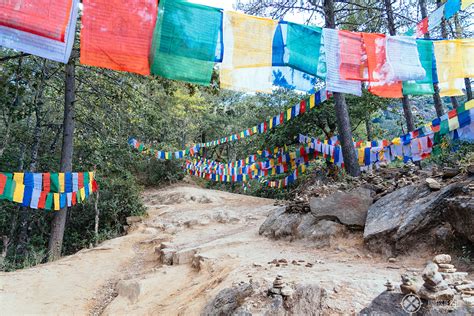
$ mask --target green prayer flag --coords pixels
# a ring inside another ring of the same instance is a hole
[[[59,192],[59,177],[58,173],[51,173],[50,176],[50,191],[53,192]]]
[[[216,50],[219,36],[222,25],[222,13],[220,9],[192,3],[181,0],[160,0],[159,5],[159,11],[153,39],[151,72],[166,78],[194,83],[202,85],[210,85],[214,64],[216,59]]]
[[[433,54],[433,45],[432,41],[426,40],[417,40],[417,46],[420,59],[422,65],[426,72],[426,75],[424,79],[415,81],[409,81],[403,82],[403,95],[426,95],[434,93],[433,80],[432,74]]]
[[[286,49],[288,52],[288,58],[287,65],[293,68],[315,76],[318,75],[318,67],[320,54],[321,42],[322,28],[313,26],[302,25],[289,22],[287,24],[287,30]]]
[[[53,193],[48,193],[47,198],[46,196],[45,207],[46,210],[50,210],[52,209],[53,201]]]
[[[445,134],[449,133],[449,124],[448,120],[442,120],[440,124],[440,130],[439,132],[440,136],[447,135]]]
[[[84,186],[88,186],[90,182],[89,175],[89,173],[87,172],[82,173],[84,174]]]
[[[14,180],[13,182],[13,174],[11,173],[4,173],[2,174],[6,176],[6,180],[4,190],[2,194],[0,195],[0,199],[5,199],[11,201],[13,200],[13,195],[15,188],[16,184]]]
[[[465,104],[461,105],[456,108],[456,111],[458,115],[463,112],[465,111]]]

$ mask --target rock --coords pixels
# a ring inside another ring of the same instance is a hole
[[[474,290],[474,283],[469,283],[471,284],[467,284],[456,286],[454,287],[459,291],[470,290]]]
[[[449,264],[451,261],[451,256],[447,254],[441,254],[439,255],[438,255],[433,258],[433,262],[439,264]]]
[[[458,270],[456,269],[443,269],[441,268],[440,267],[439,272],[446,273],[454,273]]]
[[[198,250],[197,248],[187,248],[175,252],[173,255],[173,265],[177,265],[191,263],[194,257]]]
[[[413,245],[417,245],[417,249],[420,247],[431,248],[435,246],[439,248],[439,242],[433,233],[437,228],[442,227],[445,223],[449,223],[460,240],[467,239],[474,243],[474,211],[474,199],[465,193],[466,182],[459,182],[446,186],[438,191],[432,191],[424,185],[411,185],[395,191],[381,198],[369,208],[364,233],[364,241],[369,249],[389,256],[408,251],[413,249]]]
[[[450,178],[454,177],[460,173],[460,169],[458,168],[444,167],[443,170],[443,178]]]
[[[326,291],[317,284],[300,284],[296,286],[296,287],[291,297],[286,298],[285,305],[288,307],[286,315],[321,315],[323,311],[327,297]]]
[[[444,280],[448,282],[448,284],[453,284],[457,282],[461,282],[465,280],[468,275],[468,273],[466,272],[457,272],[453,273],[441,273],[441,276],[442,274]]]
[[[450,301],[454,298],[455,292],[455,291],[451,289],[447,289],[443,291],[435,292],[433,292],[422,286],[418,292],[418,296],[423,299],[427,300],[438,301]]]
[[[397,262],[396,258],[389,258],[388,261],[389,263],[393,263]]]
[[[122,280],[117,283],[116,289],[117,287],[118,295],[124,297],[125,297],[133,304],[137,301],[140,294],[141,290],[140,284],[136,281],[132,280]]]
[[[211,316],[217,315],[221,316],[228,315],[232,315],[232,313],[240,307],[245,298],[246,298],[253,294],[253,289],[251,285],[252,284],[244,283],[238,285],[231,288],[227,288],[220,291],[215,298],[210,301],[205,307],[201,315]]]
[[[294,238],[296,229],[301,222],[301,215],[297,213],[286,213],[286,207],[281,207],[276,209],[271,213],[260,227],[259,230],[259,234],[268,237],[279,239],[287,237]]]
[[[385,315],[406,316],[407,314],[402,308],[401,304],[404,294],[393,292],[384,291],[378,296],[366,307],[359,312],[358,315]]]
[[[432,178],[426,178],[426,180],[425,181],[429,188],[434,191],[437,191],[441,189],[441,184],[439,182]]]
[[[404,294],[417,293],[418,289],[417,289],[416,285],[413,284],[409,285],[401,284],[400,287],[401,292]]]
[[[464,297],[462,298],[465,303],[470,306],[474,306],[474,296],[470,296],[472,297]]]
[[[281,295],[285,297],[291,297],[294,292],[294,291],[291,287],[287,286],[283,286],[285,287],[281,288]]]
[[[363,228],[365,224],[368,209],[373,204],[372,191],[364,188],[358,188],[348,192],[337,192],[325,198],[312,198],[310,201],[311,212],[317,220],[322,219],[336,220],[345,225],[356,228]]]
[[[469,164],[471,165],[468,165],[466,169],[469,175],[474,175],[474,164]]]
[[[395,288],[394,288],[393,284],[389,281],[388,281],[383,285],[385,286],[387,291],[394,291]]]
[[[439,263],[438,265],[440,269],[454,269],[454,265],[446,263]],[[442,272],[441,270],[438,271]]]
[[[126,218],[126,221],[128,225],[131,225],[135,223],[141,222],[144,218],[143,216],[131,216]]]
[[[328,247],[332,245],[334,239],[343,237],[347,234],[347,229],[342,225],[332,221],[325,220],[321,220],[314,226],[310,235],[309,238],[317,243],[316,247]]]
[[[173,257],[177,250],[175,249],[170,248],[166,248],[164,249],[160,249],[159,252],[159,260],[162,264],[167,265],[172,265],[173,263]]]
[[[435,264],[431,262],[426,267],[423,271],[422,273],[422,277],[426,284],[427,284],[431,286],[435,286],[439,284],[443,281],[443,279],[441,275],[438,271],[438,266]]]

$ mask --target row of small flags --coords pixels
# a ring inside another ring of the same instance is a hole
[[[18,203],[25,207],[29,207],[33,209],[59,210],[64,207],[70,207],[87,199],[91,193],[96,192],[98,188],[94,172],[83,172],[77,173],[73,172],[59,173],[19,173],[0,173],[0,199],[3,199]]]

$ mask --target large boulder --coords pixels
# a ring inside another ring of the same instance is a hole
[[[323,198],[312,198],[310,201],[311,214],[318,220],[323,219],[337,221],[344,225],[354,228],[363,228],[365,224],[368,210],[373,202],[373,191],[363,188],[357,188],[348,192],[338,192]]]
[[[201,314],[203,316],[222,316],[233,315],[236,310],[241,306],[245,299],[253,294],[254,290],[251,284],[247,283],[243,283],[238,285],[231,288],[224,289],[218,293],[216,297],[209,302],[205,307]]]
[[[369,249],[391,255],[411,249],[415,250],[424,245],[432,247],[438,243],[439,230],[445,230],[446,226],[452,227],[453,237],[457,237],[474,242],[474,204],[473,193],[469,191],[467,181],[449,185],[438,191],[432,192],[426,185],[414,185],[408,186],[387,195],[376,202],[369,208],[364,233],[364,239]]]

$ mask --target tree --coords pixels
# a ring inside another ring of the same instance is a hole
[[[72,172],[73,149],[75,122],[74,116],[75,112],[75,59],[72,57],[65,67],[65,93],[64,108],[63,131],[63,135],[60,166],[60,172]],[[67,206],[55,213],[51,225],[51,231],[48,248],[49,254],[49,261],[53,261],[57,259],[61,256],[62,247],[67,217],[68,208]]]

